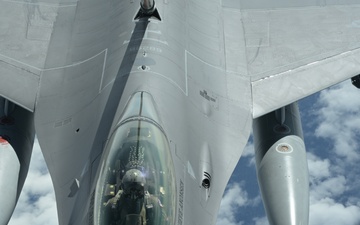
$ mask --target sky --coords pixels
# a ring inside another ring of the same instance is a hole
[[[356,89],[348,80],[342,83],[306,98],[299,102],[307,153],[310,183],[310,206],[309,225],[360,225],[360,109],[360,90]],[[249,142],[230,180],[223,197],[216,225],[269,225],[263,208],[259,190],[257,184],[252,137]],[[58,225],[55,200],[52,184],[37,141],[35,141],[32,159],[28,176],[18,203],[9,225],[21,225],[25,224],[38,225]]]

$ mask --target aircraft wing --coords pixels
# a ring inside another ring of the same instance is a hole
[[[246,72],[251,78],[253,109],[253,117],[255,118],[335,84],[360,73],[360,6],[356,0],[339,0],[335,1],[323,0],[316,1],[312,0],[300,1],[267,1],[263,0],[251,1],[237,1],[227,0],[223,2],[223,7],[228,7],[235,11],[239,9],[241,29],[244,35],[238,39],[244,40],[245,49],[244,64],[246,68]]]
[[[92,44],[101,42],[99,35],[84,35],[89,29],[93,29],[91,25],[96,26],[96,31],[103,32],[97,27],[104,27],[103,24],[94,24],[90,18],[84,18],[84,14],[78,15],[77,20],[73,18],[76,13],[78,1],[46,0],[28,0],[24,1],[0,0],[0,95],[35,113],[36,133],[52,178],[56,194],[60,224],[69,219],[74,202],[74,198],[68,197],[74,195],[71,191],[75,188],[77,180],[84,171],[84,165],[88,159],[98,125],[98,99],[101,83],[105,53],[105,47]],[[102,13],[107,4],[103,6],[93,6],[94,11]],[[72,54],[72,49],[79,50],[80,54]],[[92,46],[84,49],[83,42]],[[72,32],[73,27],[78,32]],[[110,82],[103,82],[104,86]],[[104,139],[99,139],[101,143]]]
[[[243,107],[252,95],[252,112],[254,118],[334,84],[358,74],[360,70],[360,5],[354,0],[277,0],[259,0],[253,1],[239,0],[189,1],[190,7],[185,10],[190,17],[178,16],[183,9],[182,4],[178,4],[179,10],[161,23],[170,22],[182,25],[187,22],[196,21],[190,31],[181,33],[182,29],[167,35],[184,38],[179,54],[184,54],[187,78],[178,82],[185,91],[189,88],[189,98],[194,97],[196,103],[206,100],[210,102],[201,112],[214,108],[213,122],[201,115],[201,121],[224,124],[227,132],[217,134],[219,148],[213,148],[210,153],[216,158],[224,158],[213,164],[218,173],[223,173],[222,168],[229,167],[227,161],[233,160],[232,165],[237,164],[231,154],[224,154],[216,150],[224,146],[240,154],[232,145],[241,133],[241,127],[236,127],[240,116],[238,109]],[[108,85],[111,84],[121,61],[118,51],[125,42],[118,43],[114,41],[119,37],[123,38],[124,31],[119,32],[118,36],[109,38],[107,34],[115,35],[112,29],[126,28],[129,34],[133,28],[120,23],[122,18],[133,18],[133,12],[122,11],[115,20],[108,13],[113,5],[97,1],[66,1],[34,0],[24,1],[0,0],[0,94],[31,111],[35,111],[36,129],[56,189],[60,222],[68,221],[74,201],[71,197],[71,187],[82,174],[85,162],[89,157],[100,119],[109,91]],[[206,19],[199,20],[197,11],[190,11],[196,7],[204,8]],[[206,52],[209,48],[213,52],[218,51],[219,60],[214,61]],[[229,133],[235,138],[227,143],[219,138]],[[221,199],[223,187],[216,189],[214,184],[213,193]],[[115,28],[109,25],[108,21],[120,21]],[[96,144],[100,146],[107,135],[103,134]],[[173,1],[164,1],[164,5],[171,5]],[[158,33],[152,30],[151,34],[158,38]],[[202,34],[207,42],[201,43]],[[208,204],[208,208],[215,209],[214,205]],[[201,72],[210,72],[200,77]],[[250,122],[245,126],[250,131]],[[246,134],[241,142],[246,143]],[[251,85],[251,96],[248,91]],[[194,106],[202,107],[201,103]],[[222,174],[216,177],[226,177]]]
[[[47,12],[48,21],[44,25],[39,17],[39,10],[36,9],[41,6],[34,4],[27,4],[19,2],[5,1],[0,1],[0,41],[0,74],[1,78],[0,87],[0,95],[31,111],[34,110],[35,101],[39,85],[41,69],[44,65],[48,45],[51,33],[51,26],[55,16],[48,13],[51,9],[50,7],[44,7],[42,10]]]
[[[222,0],[220,10],[218,2],[197,0],[195,6],[202,7],[208,23],[200,20],[200,15],[197,19],[204,24],[198,33],[209,33],[198,39],[196,47],[213,43],[209,48],[214,51],[208,54],[204,54],[190,45],[189,50],[205,61],[206,66],[211,65],[224,66],[226,73],[214,76],[209,72],[204,72],[207,76],[197,82],[220,96],[226,96],[230,101],[229,105],[233,104],[237,107],[226,109],[226,116],[232,123],[217,122],[226,127],[236,141],[226,141],[220,146],[213,145],[209,153],[216,158],[213,163],[214,172],[213,177],[220,177],[227,181],[226,176],[230,176],[234,165],[226,156],[233,154],[232,158],[238,159],[236,155],[240,149],[232,149],[226,153],[215,150],[231,148],[224,143],[239,143],[234,146],[241,146],[240,142],[245,140],[240,136],[246,132],[247,127],[239,125],[238,118],[246,119],[246,114],[237,109],[249,107],[253,118],[258,117],[356,75],[360,74],[360,41],[360,5],[352,1],[325,1],[306,0],[302,1],[290,0],[258,0],[254,1],[236,0]],[[219,180],[212,188],[212,197],[220,201],[221,196],[213,193],[222,193],[224,187],[218,185],[223,182]],[[238,77],[249,80],[248,86],[241,86],[235,81]],[[219,90],[222,84],[215,79],[223,79],[226,84],[224,88],[227,92],[223,95]],[[222,27],[223,31],[222,39],[218,37],[213,27]],[[206,209],[211,213],[216,212],[216,204],[208,204]],[[187,68],[196,68],[190,64],[194,62],[194,57],[187,57],[189,61]],[[219,20],[213,19],[215,14],[221,11],[222,15]],[[203,83],[208,79],[214,82],[207,86]],[[250,106],[244,99],[251,98]],[[217,56],[223,59],[210,61]],[[212,123],[214,116],[206,122]],[[219,50],[224,45],[224,53]],[[201,74],[199,70],[191,74]],[[211,73],[217,72],[213,68]],[[196,79],[192,77],[188,81]]]

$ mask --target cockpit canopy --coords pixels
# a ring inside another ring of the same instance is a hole
[[[173,165],[170,153],[168,142],[163,132],[157,124],[137,117],[135,120],[128,120],[121,124],[114,132],[109,141],[104,153],[98,181],[96,186],[94,208],[94,225],[161,225],[174,224],[176,195]]]

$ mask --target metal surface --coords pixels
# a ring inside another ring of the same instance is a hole
[[[254,120],[253,127],[256,167],[258,180],[265,209],[270,225],[307,225],[309,218],[309,178],[305,146],[304,143],[299,110],[296,102],[289,105],[278,109],[283,111],[284,121],[278,121],[278,110],[265,115]]]
[[[360,6],[353,1],[337,0],[338,6],[325,1],[308,0],[299,5],[298,1],[265,1],[209,0],[156,1],[156,7],[162,21],[146,17],[134,20],[141,7],[138,1],[112,0],[63,0],[15,1],[1,0],[0,5],[0,79],[0,95],[30,111],[34,111],[36,132],[54,184],[60,225],[75,224],[90,224],[93,219],[94,190],[103,150],[110,136],[114,131],[129,99],[135,92],[144,91],[151,94],[156,104],[161,126],[168,139],[175,170],[176,196],[176,224],[208,225],[215,224],[217,212],[224,189],[250,135],[252,118],[258,117],[333,84],[359,74],[359,36]],[[201,150],[206,142],[208,146],[212,172],[211,177],[210,197],[204,199],[204,190],[201,186]]]
[[[17,201],[18,183],[20,167],[20,163],[15,151],[9,143],[4,139],[0,136],[0,189],[3,195],[2,200],[0,203],[1,216],[0,217],[0,225],[4,225],[8,224]]]
[[[141,9],[145,14],[149,14],[150,15],[155,9],[155,4],[154,0],[141,0],[140,4],[141,8]]]
[[[33,118],[33,114],[27,110],[16,105],[10,101],[0,97],[0,156],[0,189],[3,194],[0,206],[1,210],[0,220],[0,224],[7,224],[8,221],[14,209],[16,203],[19,197],[26,178],[29,167],[35,133]]]

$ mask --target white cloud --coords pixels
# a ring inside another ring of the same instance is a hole
[[[360,225],[360,199],[358,191],[360,184],[355,181],[360,179],[359,170],[358,166],[360,161],[359,135],[360,131],[360,92],[350,84],[351,83],[347,81],[321,92],[316,104],[322,106],[316,114],[317,128],[315,134],[326,141],[328,149],[324,149],[324,145],[319,148],[313,147],[315,153],[321,155],[326,158],[321,158],[311,153],[308,154],[308,158],[310,175],[310,225]]]
[[[256,225],[269,225],[269,223],[267,219],[267,217],[257,217],[253,219],[253,220],[255,224]]]
[[[315,127],[315,135],[318,139],[309,143],[308,161],[310,184],[310,206],[309,225],[360,225],[360,196],[358,190],[360,190],[360,92],[347,81],[336,86],[321,92],[318,99],[313,104],[317,109],[315,112],[311,110],[312,117],[311,121],[302,121]],[[221,210],[227,210],[230,212],[234,212],[245,209],[244,206],[240,206],[229,201],[230,197],[225,194]],[[259,214],[251,216],[253,217],[248,224],[255,225],[268,225],[267,217]],[[227,217],[222,212],[219,216],[218,225],[232,225],[237,223],[233,220],[230,220],[236,216],[232,214]],[[242,157],[249,157],[250,162],[254,163],[253,145],[251,142],[246,148]],[[305,131],[311,138],[314,131]],[[226,221],[223,218],[231,218]]]
[[[337,176],[335,177],[331,177],[327,179],[312,185],[310,191],[310,199],[313,203],[314,202],[321,200],[327,197],[330,197],[335,198],[341,195],[343,195],[346,189],[346,180],[344,176]]]
[[[218,216],[217,223],[215,224],[220,225],[242,225],[245,223],[242,221],[237,222],[231,218],[223,217]]]
[[[220,225],[240,225],[244,223],[240,222],[237,222],[235,217],[237,212],[238,208],[246,205],[250,203],[249,202],[248,195],[246,191],[242,189],[241,185],[238,183],[233,183],[228,186],[228,188],[225,193],[221,202],[220,209],[218,215],[217,224]]]
[[[255,166],[256,163],[255,158],[255,154],[254,145],[252,141],[249,141],[245,147],[243,152],[241,156],[242,157],[249,157],[248,166]]]
[[[238,213],[248,207],[254,207],[258,206],[261,202],[260,194],[254,198],[250,198],[246,190],[244,190],[244,185],[239,183],[232,183],[228,185],[228,186],[222,199],[219,212],[218,211],[217,225],[241,225],[246,223],[243,221],[239,221],[236,217]]]
[[[330,176],[330,163],[329,159],[321,159],[313,154],[312,153],[308,153],[307,156],[308,160],[308,164],[309,172],[310,182],[313,182],[319,179],[325,178]]]
[[[344,194],[345,190],[346,192],[347,181],[344,175],[339,174],[335,169],[337,167],[332,167],[331,163],[329,159],[322,159],[318,157],[311,153],[308,153],[309,180],[310,182],[310,202],[315,202],[322,199],[329,197],[336,197]]]
[[[249,141],[245,147],[243,152],[241,156],[244,157],[253,157],[255,154],[253,142],[251,142]]]
[[[360,222],[360,208],[357,206],[351,205],[347,207],[339,203],[336,203],[333,199],[325,198],[315,203],[310,206],[310,225],[325,225],[323,224],[330,225],[358,225]]]
[[[350,82],[346,81],[329,89],[322,91],[317,102],[321,107],[317,114],[320,123],[315,133],[319,137],[325,138],[332,141],[334,146],[334,153],[345,158],[348,163],[352,163],[360,159],[358,143],[360,131],[360,94],[359,90],[353,87]]]

